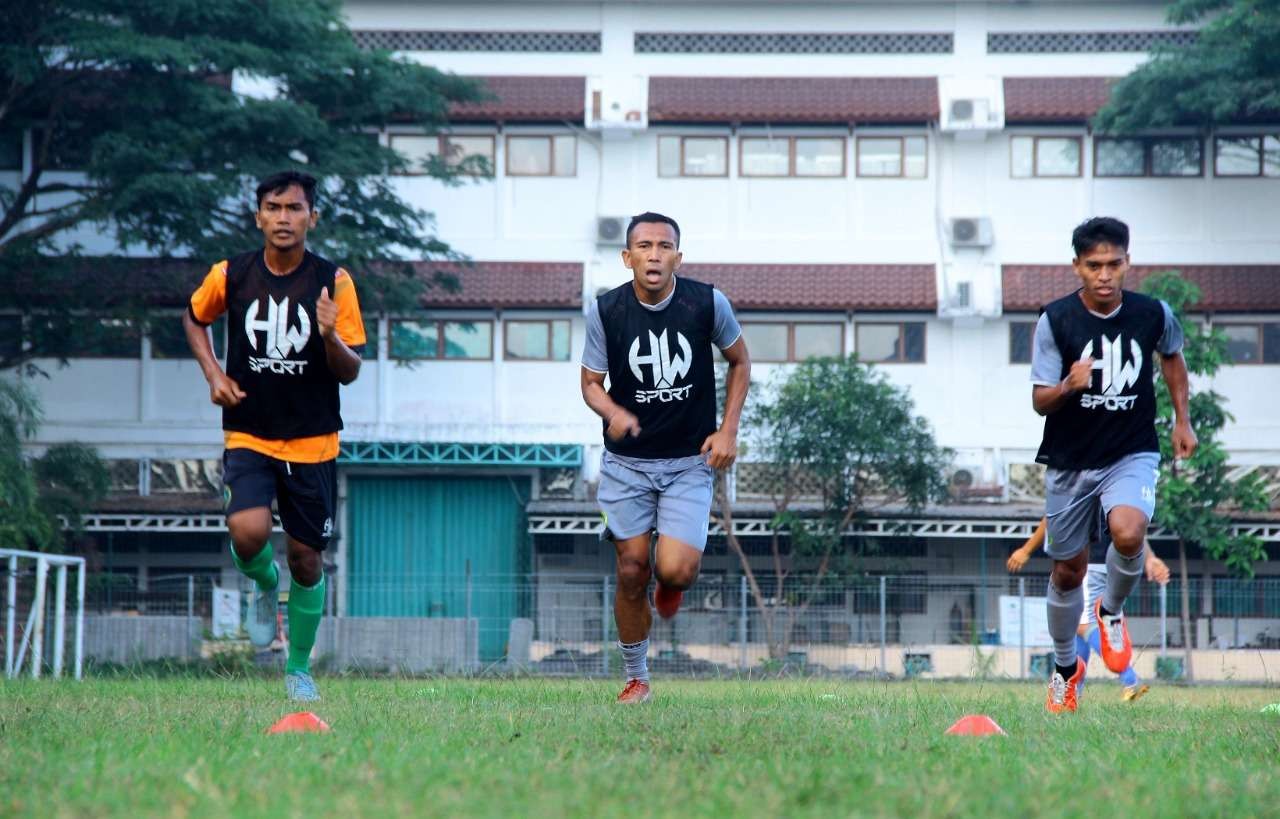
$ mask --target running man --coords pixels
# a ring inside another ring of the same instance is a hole
[[[285,682],[289,700],[312,701],[320,699],[308,665],[325,600],[322,554],[332,534],[336,500],[336,468],[340,418],[339,385],[351,383],[359,373],[365,336],[354,284],[348,272],[305,249],[306,234],[316,224],[315,179],[301,172],[280,172],[257,186],[255,222],[265,237],[265,247],[216,263],[192,296],[183,322],[189,344],[208,382],[212,402],[223,408],[224,449],[224,499],[234,564],[257,585],[249,610],[248,632],[254,645],[265,648],[276,636],[279,573],[269,541],[272,528],[271,502],[275,499],[286,538],[291,584],[288,600],[289,642]],[[214,357],[208,325],[224,312],[229,316],[226,373]]]
[[[1076,644],[1077,654],[1087,668],[1091,652],[1100,652],[1100,634],[1096,626],[1096,614],[1092,605],[1105,591],[1107,571],[1104,551],[1099,543],[1092,546],[1085,583],[1085,605],[1077,631]],[[1044,544],[1046,523],[1043,517],[1036,529],[1023,545],[1011,553],[1006,563],[1007,571],[1016,574],[1022,570],[1030,558]],[[1146,578],[1163,586],[1169,581],[1169,568],[1154,552],[1148,541],[1144,546]],[[1120,674],[1120,681],[1124,687],[1121,700],[1128,702],[1138,699],[1150,690],[1150,685],[1141,683],[1131,663]],[[1077,687],[1077,699],[1082,695],[1088,671]]]
[[[1046,419],[1037,461],[1046,464],[1046,553],[1054,562],[1047,595],[1048,629],[1055,645],[1055,665],[1045,705],[1050,712],[1075,711],[1085,667],[1077,655],[1075,637],[1084,607],[1084,582],[1091,544],[1111,541],[1105,556],[1107,574],[1103,593],[1093,603],[1104,664],[1118,674],[1130,664],[1131,644],[1123,616],[1123,604],[1142,574],[1144,537],[1154,510],[1160,451],[1154,425],[1156,408],[1153,372],[1157,353],[1176,416],[1172,436],[1174,458],[1188,458],[1198,445],[1188,414],[1188,374],[1182,354],[1183,331],[1166,303],[1122,288],[1129,265],[1129,227],[1115,218],[1101,217],[1082,222],[1073,232],[1074,269],[1083,287],[1043,308],[1036,327],[1031,370],[1033,408]]]
[[[647,212],[631,218],[621,261],[633,274],[633,280],[599,297],[588,309],[586,342],[582,359],[581,388],[584,401],[603,421],[605,450],[600,467],[598,499],[606,524],[602,538],[614,541],[617,557],[616,625],[627,678],[618,702],[639,704],[650,697],[647,657],[651,615],[646,593],[652,573],[658,576],[653,605],[664,619],[675,616],[684,592],[696,579],[707,537],[715,469],[728,469],[736,459],[738,427],[749,383],[750,364],[747,348],[728,300],[712,286],[674,275],[682,260],[679,225],[668,216]],[[729,365],[723,422],[718,426],[712,344],[720,349]],[[658,534],[652,570],[649,555],[653,531]]]

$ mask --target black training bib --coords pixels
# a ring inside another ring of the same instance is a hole
[[[614,441],[604,434],[605,447],[614,454],[647,459],[679,458],[698,454],[706,437],[716,430],[716,402],[712,344],[714,325],[713,287],[678,276],[670,303],[662,311],[647,310],[637,299],[631,281],[609,292],[597,300],[606,340],[611,398],[638,418],[641,435]]]

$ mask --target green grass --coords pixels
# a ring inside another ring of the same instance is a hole
[[[1157,687],[1137,704],[1122,704],[1112,681],[1094,681],[1080,714],[1058,719],[1043,713],[1043,688],[1028,684],[657,681],[653,702],[623,709],[612,703],[619,683],[582,680],[320,679],[324,701],[313,709],[334,727],[328,735],[266,736],[265,729],[288,710],[279,680],[137,679],[0,683],[0,816],[323,816],[600,816],[1037,815],[1054,814],[1262,816],[1280,811],[1280,718],[1258,714],[1260,706],[1280,699],[1280,689]],[[950,722],[971,711],[990,714],[1009,736],[978,739],[943,736]]]

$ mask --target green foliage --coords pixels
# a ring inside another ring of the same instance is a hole
[[[23,381],[0,378],[0,546],[44,551],[59,550],[65,543],[64,519],[71,534],[79,531],[81,515],[106,494],[108,483],[106,465],[93,449],[77,443],[58,444],[50,447],[39,458],[29,459],[23,455],[22,441],[34,434],[40,419],[40,408],[33,390]]]
[[[1228,510],[1261,511],[1269,507],[1264,485],[1257,473],[1231,480],[1229,473],[1228,456],[1218,437],[1232,417],[1225,407],[1226,399],[1211,388],[1192,390],[1189,403],[1191,425],[1200,440],[1195,454],[1184,462],[1175,462],[1171,443],[1174,415],[1167,385],[1161,379],[1157,384],[1157,424],[1162,459],[1155,522],[1174,531],[1186,541],[1199,543],[1210,557],[1224,561],[1232,572],[1252,577],[1254,564],[1267,559],[1262,541],[1254,535],[1231,535]],[[1187,320],[1184,310],[1199,299],[1200,289],[1173,270],[1148,277],[1142,284],[1141,290],[1168,303],[1184,328],[1185,343],[1183,352],[1190,374],[1209,378],[1227,361],[1226,340],[1221,332]]]
[[[107,263],[77,259],[77,238],[91,231],[115,237],[119,247],[161,256],[192,257],[208,264],[263,242],[252,220],[255,182],[275,171],[296,167],[319,178],[320,225],[310,239],[313,249],[358,270],[365,311],[410,305],[427,282],[414,278],[408,265],[374,261],[453,257],[447,245],[433,234],[431,215],[402,201],[387,174],[407,169],[409,160],[377,141],[372,132],[393,122],[437,130],[445,123],[449,103],[482,97],[474,82],[380,52],[359,50],[346,26],[339,0],[287,0],[283,2],[172,0],[0,0],[0,88],[0,138],[10,141],[30,133],[32,166],[17,187],[0,188],[0,294],[5,306],[70,311],[80,307],[117,314],[140,310],[142,299],[124,296],[186,293],[192,285],[187,272],[159,271],[154,278],[122,289],[123,277]],[[487,173],[482,160],[451,166],[438,157],[419,170],[453,182],[463,173]],[[232,92],[231,75],[269,80],[278,94],[265,99]]]
[[[1167,11],[1168,22],[1178,25],[1200,24],[1198,41],[1186,46],[1162,45],[1154,50],[1149,61],[1118,82],[1109,103],[1098,113],[1094,126],[1103,133],[1127,133],[1177,124],[1194,124],[1205,128],[1280,112],[1280,0],[1175,0]]]

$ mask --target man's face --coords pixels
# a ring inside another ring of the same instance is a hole
[[[681,263],[682,255],[676,247],[677,238],[674,228],[669,224],[658,222],[645,222],[639,224],[632,230],[628,247],[622,251],[623,265],[633,271],[635,284],[649,293],[656,295],[663,293],[670,285],[673,274]]]
[[[311,209],[301,186],[294,184],[279,192],[267,193],[263,198],[255,215],[255,222],[262,231],[268,245],[279,251],[289,251],[303,245],[308,230],[316,225],[318,212]]]
[[[1086,301],[1095,307],[1112,307],[1119,302],[1124,279],[1129,267],[1129,256],[1126,249],[1102,242],[1073,260],[1073,266],[1082,283]]]

